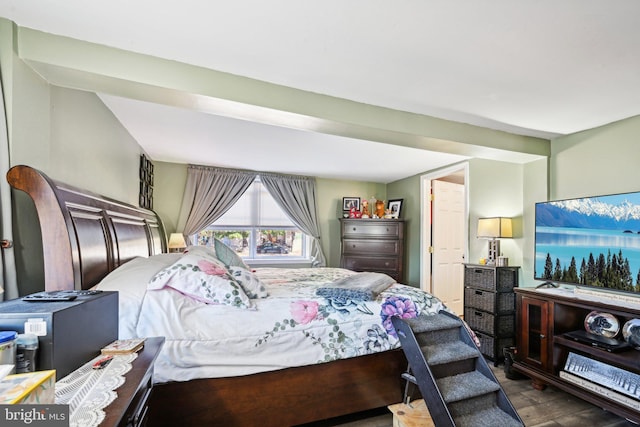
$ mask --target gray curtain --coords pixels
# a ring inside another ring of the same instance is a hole
[[[317,212],[316,193],[316,181],[313,177],[296,176],[292,176],[268,173],[260,173],[260,179],[272,196],[288,216],[291,221],[303,232],[312,238],[311,245],[312,266],[317,267],[322,267],[326,266],[326,260],[321,247],[320,240],[320,230]]]
[[[11,243],[13,238],[11,201],[10,186],[5,178],[10,166],[9,156],[10,154],[8,138],[7,120],[6,116],[2,85],[2,81],[0,79],[0,175],[3,179],[0,179],[0,239]],[[19,295],[17,283],[15,261],[13,247],[0,249],[0,262],[1,266],[0,285],[0,300],[17,298]]]
[[[253,182],[257,174],[256,172],[194,165],[189,165],[186,185],[180,214],[178,222],[178,230],[181,230],[190,244],[190,236],[202,230],[219,218],[232,207]]]

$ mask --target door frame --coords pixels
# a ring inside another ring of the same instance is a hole
[[[464,162],[459,164],[454,165],[420,176],[420,185],[421,202],[420,211],[421,230],[420,247],[420,285],[421,289],[431,293],[432,292],[431,279],[431,262],[425,262],[426,256],[429,252],[432,237],[431,228],[431,204],[424,202],[430,199],[432,188],[432,181],[463,172],[464,198],[464,214],[466,219],[463,232],[464,240],[464,260],[468,262],[469,243],[468,239],[469,227],[469,162]]]

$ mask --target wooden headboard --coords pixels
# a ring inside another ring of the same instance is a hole
[[[152,211],[117,201],[52,180],[43,173],[31,167],[21,165],[12,167],[7,174],[7,180],[13,188],[26,192],[34,202],[40,224],[42,239],[44,263],[45,290],[79,290],[91,288],[115,268],[138,256],[144,257],[165,252],[167,246],[166,235],[160,218]]]

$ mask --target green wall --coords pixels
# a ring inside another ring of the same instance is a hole
[[[416,175],[411,177],[388,184],[387,189],[388,200],[403,199],[401,210],[401,217],[405,223],[405,230],[404,234],[405,242],[404,281],[411,286],[420,287],[420,239],[421,209],[420,202],[421,192],[420,175]]]
[[[500,246],[501,251],[509,260],[509,265],[522,266],[522,229],[521,225],[523,213],[523,165],[479,159],[470,159],[469,180],[469,261],[476,264],[480,258],[486,258],[488,249],[488,240],[477,238],[477,219],[483,217],[494,217],[499,216],[510,217],[514,219],[514,239],[501,239]]]
[[[168,234],[176,231],[176,227],[182,202],[187,176],[187,165],[172,163],[154,161],[154,204],[153,209],[162,219],[165,229]]]
[[[21,60],[13,50],[13,31],[8,22],[0,19],[0,65],[8,123],[10,165],[26,164],[42,171],[54,179],[113,198],[135,204],[138,200],[138,174],[140,147],[95,94],[51,86]],[[33,204],[29,197],[19,191],[13,191],[14,249],[20,295],[43,290],[42,246],[39,225]],[[6,298],[12,298],[19,296],[8,292]]]
[[[640,126],[640,116],[630,118],[586,131],[558,138],[551,142],[550,175],[550,199],[560,199],[636,191],[640,190],[639,144]]]
[[[522,261],[520,275],[520,287],[529,287],[538,285],[540,283],[533,280],[534,274],[534,261],[535,251],[534,247],[535,241],[534,237],[535,231],[535,203],[548,200],[548,158],[523,165],[523,208],[522,231]]]

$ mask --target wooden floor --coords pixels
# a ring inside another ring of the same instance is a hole
[[[528,379],[512,380],[505,378],[503,365],[495,368],[491,365],[497,378],[514,406],[527,427],[635,427],[636,425],[553,387],[548,387],[543,391],[537,391],[532,388]],[[393,427],[393,418],[390,412],[384,408],[354,417],[346,417],[307,425],[304,427]]]

